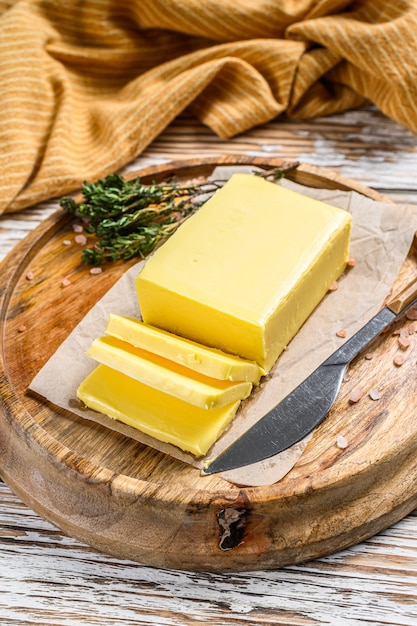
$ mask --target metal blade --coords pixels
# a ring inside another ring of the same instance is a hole
[[[244,434],[224,453],[215,459],[203,472],[207,474],[229,470],[256,462],[279,453],[299,441],[318,424],[328,412],[333,404],[340,387],[346,367],[345,363],[335,365],[321,366],[316,370],[293,391],[282,400],[276,407]]]
[[[327,359],[309,376],[267,414],[222,453],[204,468],[202,474],[211,474],[231,470],[266,459],[279,453],[298,442],[314,429],[326,416],[333,404],[339,391],[345,370],[352,359],[383,331],[397,316],[385,307]]]

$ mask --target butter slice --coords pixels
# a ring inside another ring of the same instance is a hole
[[[209,377],[233,381],[247,381],[257,384],[263,372],[256,363],[248,361],[182,338],[178,336],[148,325],[134,318],[114,314],[110,314],[108,323],[105,332],[112,336],[177,363]]]
[[[239,401],[220,408],[209,411],[189,404],[143,384],[127,376],[104,365],[99,365],[79,386],[77,396],[86,405],[92,409],[135,428],[164,442],[171,443],[197,456],[204,455],[227,427],[232,420],[239,406]]]
[[[228,182],[173,234],[171,238],[153,254],[137,277],[135,284],[144,322],[192,340],[256,362],[264,371],[269,371],[279,355],[345,268],[348,258],[351,217],[347,212],[282,187],[255,175],[234,174]]]
[[[113,337],[102,337],[95,340],[87,351],[87,355],[99,362],[140,382],[203,409],[210,410],[224,406],[238,400],[244,399],[250,394],[252,387],[251,382],[231,382],[207,377],[157,355],[133,346],[128,343]]]

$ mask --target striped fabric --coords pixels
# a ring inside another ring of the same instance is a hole
[[[225,139],[284,114],[301,119],[342,111],[372,101],[387,115],[417,132],[417,2],[413,0],[356,0],[155,0],[0,0],[0,192],[0,212],[13,211],[78,188],[83,180],[92,180],[118,169],[136,157],[186,107],[221,137]]]

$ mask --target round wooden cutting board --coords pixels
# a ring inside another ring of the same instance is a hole
[[[364,358],[355,361],[350,371],[363,379],[383,381],[383,401],[348,404],[351,385],[346,381],[329,416],[316,431],[304,454],[285,478],[270,487],[238,487],[217,476],[202,477],[197,469],[44,401],[27,392],[30,381],[88,311],[134,261],[106,266],[102,274],[92,275],[80,262],[80,246],[62,244],[73,235],[71,218],[59,210],[19,244],[1,265],[0,319],[2,337],[0,363],[0,469],[3,479],[29,507],[64,531],[99,550],[151,566],[205,571],[238,571],[273,568],[318,557],[357,543],[399,520],[417,506],[417,388],[414,353],[400,368],[392,365],[395,338],[390,332],[382,337],[373,350],[372,369]],[[196,175],[209,176],[217,164],[252,164],[265,169],[283,166],[279,159],[225,157],[201,162],[195,160],[161,165],[137,172],[145,183],[174,175],[184,180]],[[302,164],[289,172],[288,177],[302,184],[322,188],[353,190],[377,200],[390,202],[375,192],[325,170]],[[396,283],[402,284],[415,274],[417,259],[412,249]],[[334,445],[339,432],[349,437],[349,446],[344,449]],[[64,277],[72,284],[63,287]]]

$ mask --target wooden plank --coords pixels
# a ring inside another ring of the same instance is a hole
[[[188,158],[198,153],[201,157],[229,154],[239,154],[253,156],[267,156],[300,161],[309,164],[332,169],[345,176],[359,180],[364,184],[385,193],[417,190],[417,181],[415,174],[417,163],[417,146],[415,134],[384,116],[373,106],[327,117],[308,120],[290,120],[284,117],[227,140],[222,140],[192,117],[184,115],[172,124],[144,151],[143,156],[154,158]]]
[[[332,556],[274,571],[231,574],[190,573],[145,567],[104,555],[65,535],[33,513],[16,498],[4,484],[0,484],[0,623],[22,626],[37,623],[64,626],[96,625],[103,626],[125,625],[185,626],[200,624],[230,626],[262,626],[277,624],[284,626],[303,626],[317,624],[321,626],[347,626],[377,624],[409,626],[414,623],[417,598],[417,517],[412,515],[364,543]]]

